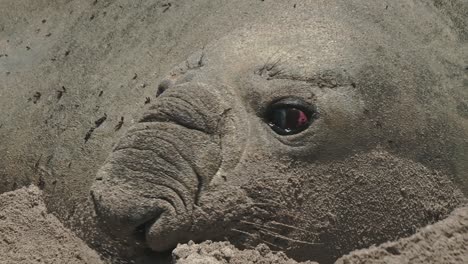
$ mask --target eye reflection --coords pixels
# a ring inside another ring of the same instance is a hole
[[[276,103],[272,105],[266,115],[266,120],[269,126],[277,133],[281,135],[287,135],[296,134],[304,130],[310,126],[313,116],[313,112],[307,109],[304,102],[299,101],[295,100],[294,103],[281,101]]]

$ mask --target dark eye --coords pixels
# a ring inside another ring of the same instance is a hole
[[[312,110],[307,104],[303,102],[299,99],[286,99],[276,102],[269,107],[266,114],[266,120],[268,124],[277,134],[282,135],[289,135],[296,134],[304,130],[309,127],[316,115],[315,111]]]

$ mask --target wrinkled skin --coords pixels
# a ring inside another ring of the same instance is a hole
[[[465,121],[454,111],[453,102],[459,92],[445,85],[447,69],[430,59],[430,51],[414,48],[419,43],[392,38],[386,30],[358,20],[352,15],[333,11],[333,6],[328,6],[307,17],[293,18],[285,17],[281,24],[266,23],[235,31],[195,54],[172,71],[159,85],[159,96],[137,124],[133,126],[117,144],[98,174],[92,192],[98,215],[113,234],[133,245],[146,246],[157,252],[167,251],[184,242],[227,239],[241,248],[266,243],[276,250],[283,250],[293,258],[330,262],[349,251],[411,234],[417,228],[439,220],[465,201],[459,186],[466,173],[459,169],[460,151],[456,149],[466,138]],[[279,135],[268,126],[265,117],[269,105],[282,98],[299,98],[318,111],[317,117],[307,129],[295,135]]]

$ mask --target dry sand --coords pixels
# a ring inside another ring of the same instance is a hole
[[[64,263],[71,264],[96,264],[103,263],[98,254],[91,249],[82,241],[73,234],[70,230],[66,229],[54,215],[48,213],[43,200],[42,195],[37,187],[33,186],[27,188],[25,187],[15,191],[5,193],[0,196],[0,264],[6,264],[21,263],[28,264],[35,263],[60,264]]]
[[[0,195],[0,260],[0,264],[27,263],[72,263],[81,264],[85,263],[94,264],[104,263],[96,252],[91,249],[68,229],[64,227],[56,217],[48,213],[42,198],[42,193],[37,187],[32,186]],[[455,210],[447,219],[421,229],[415,235],[392,242],[385,243],[379,246],[355,251],[338,260],[336,264],[393,263],[453,263],[457,264],[468,263],[468,206]],[[239,250],[227,242],[213,242],[207,241],[200,244],[190,243],[178,246],[173,253],[174,264],[207,264],[262,263],[293,264],[298,262],[288,258],[281,252],[272,252],[266,245],[260,245],[252,250]],[[317,262],[302,262],[311,264]]]
[[[215,242],[207,241],[200,244],[196,244],[191,242],[187,244],[179,245],[173,252],[174,263],[179,264],[241,264],[260,263],[265,264],[269,263],[280,264],[294,264],[299,263],[289,258],[283,252],[273,252],[264,244],[258,245],[255,249],[239,250],[228,242]],[[316,262],[308,261],[306,262],[300,262],[306,264],[319,264]]]

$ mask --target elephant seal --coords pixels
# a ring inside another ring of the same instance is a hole
[[[210,240],[227,240],[244,249],[263,243],[298,260],[308,259],[328,263],[353,250],[412,234],[418,228],[440,220],[465,201],[461,182],[468,176],[461,168],[468,131],[465,117],[457,113],[457,105],[462,103],[467,94],[458,83],[465,74],[461,63],[436,41],[430,42],[427,34],[400,2],[393,14],[378,21],[380,12],[370,16],[376,4],[366,4],[362,1],[310,1],[304,11],[272,13],[272,20],[241,27],[196,53],[173,70],[159,85],[157,99],[139,121],[126,132],[98,173],[92,191],[98,215],[110,230],[130,244],[140,244],[158,252],[171,251],[179,242]]]

